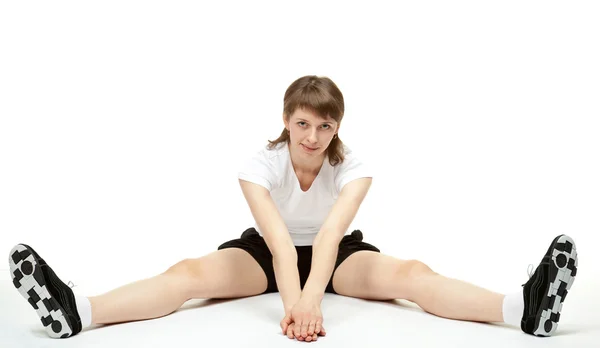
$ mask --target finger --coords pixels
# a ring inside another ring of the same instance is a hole
[[[291,317],[290,319],[289,315],[286,315],[282,320],[280,323],[280,325],[282,329],[283,334],[285,335],[287,331],[287,327],[289,326],[291,322]]]
[[[298,341],[305,341],[305,337],[304,337],[300,334],[301,335],[296,337]]]
[[[300,320],[295,322],[294,325],[294,334],[296,338],[302,337],[301,336],[301,321],[303,319],[300,319]]]
[[[302,337],[306,338],[308,336],[308,332],[309,320],[305,318],[303,319],[301,326],[301,333]]]
[[[316,334],[315,334],[307,336],[304,340],[307,342],[309,342],[316,341],[318,339],[318,335]]]
[[[315,324],[314,333],[319,334],[321,332],[322,328],[321,320],[317,320]]]
[[[293,325],[289,325],[287,329],[287,337],[291,339],[295,338],[294,337],[293,330]]]
[[[280,324],[281,326],[283,335],[284,335],[288,332],[287,331],[289,325],[286,323],[282,321]]]
[[[308,326],[308,336],[312,336],[315,332],[316,321],[315,320],[311,320]]]
[[[326,335],[326,331],[324,327],[322,325],[319,333],[320,336],[324,336]]]

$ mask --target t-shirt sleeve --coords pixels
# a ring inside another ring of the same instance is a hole
[[[238,173],[238,178],[247,181],[263,186],[269,191],[276,187],[277,181],[275,170],[272,162],[264,151],[260,151],[243,163]]]
[[[374,173],[372,169],[367,162],[363,161],[363,159],[352,152],[348,150],[348,153],[345,154],[345,158],[343,162],[339,166],[335,179],[335,185],[338,193],[340,193],[345,185],[350,182],[356,179],[361,178],[365,178],[367,177],[372,178]]]

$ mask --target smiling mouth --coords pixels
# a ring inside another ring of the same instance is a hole
[[[311,148],[303,144],[301,144],[302,146],[308,150],[314,151],[315,150],[319,148]]]

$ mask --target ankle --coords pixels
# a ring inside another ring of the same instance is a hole
[[[82,329],[84,329],[92,324],[92,306],[90,298],[83,296],[79,295],[75,295],[75,299],[78,313],[81,321]]]

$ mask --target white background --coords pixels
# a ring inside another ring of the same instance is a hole
[[[298,77],[311,74],[330,77],[343,92],[347,108],[339,137],[376,168],[374,183],[352,227],[363,229],[365,240],[397,258],[422,260],[439,272],[503,292],[513,291],[527,280],[527,264],[537,264],[556,235],[566,233],[575,239],[580,255],[580,277],[587,277],[586,286],[598,286],[599,263],[596,257],[600,228],[600,13],[595,2],[515,1],[491,2],[309,2],[221,1],[218,5],[192,1],[3,2],[0,13],[0,249],[4,254],[20,241],[34,247],[66,281],[70,279],[91,295],[162,271],[183,258],[201,256],[215,250],[218,245],[241,234],[253,221],[237,182],[237,170],[245,159],[282,132],[283,91]],[[584,290],[575,283],[571,297]]]

